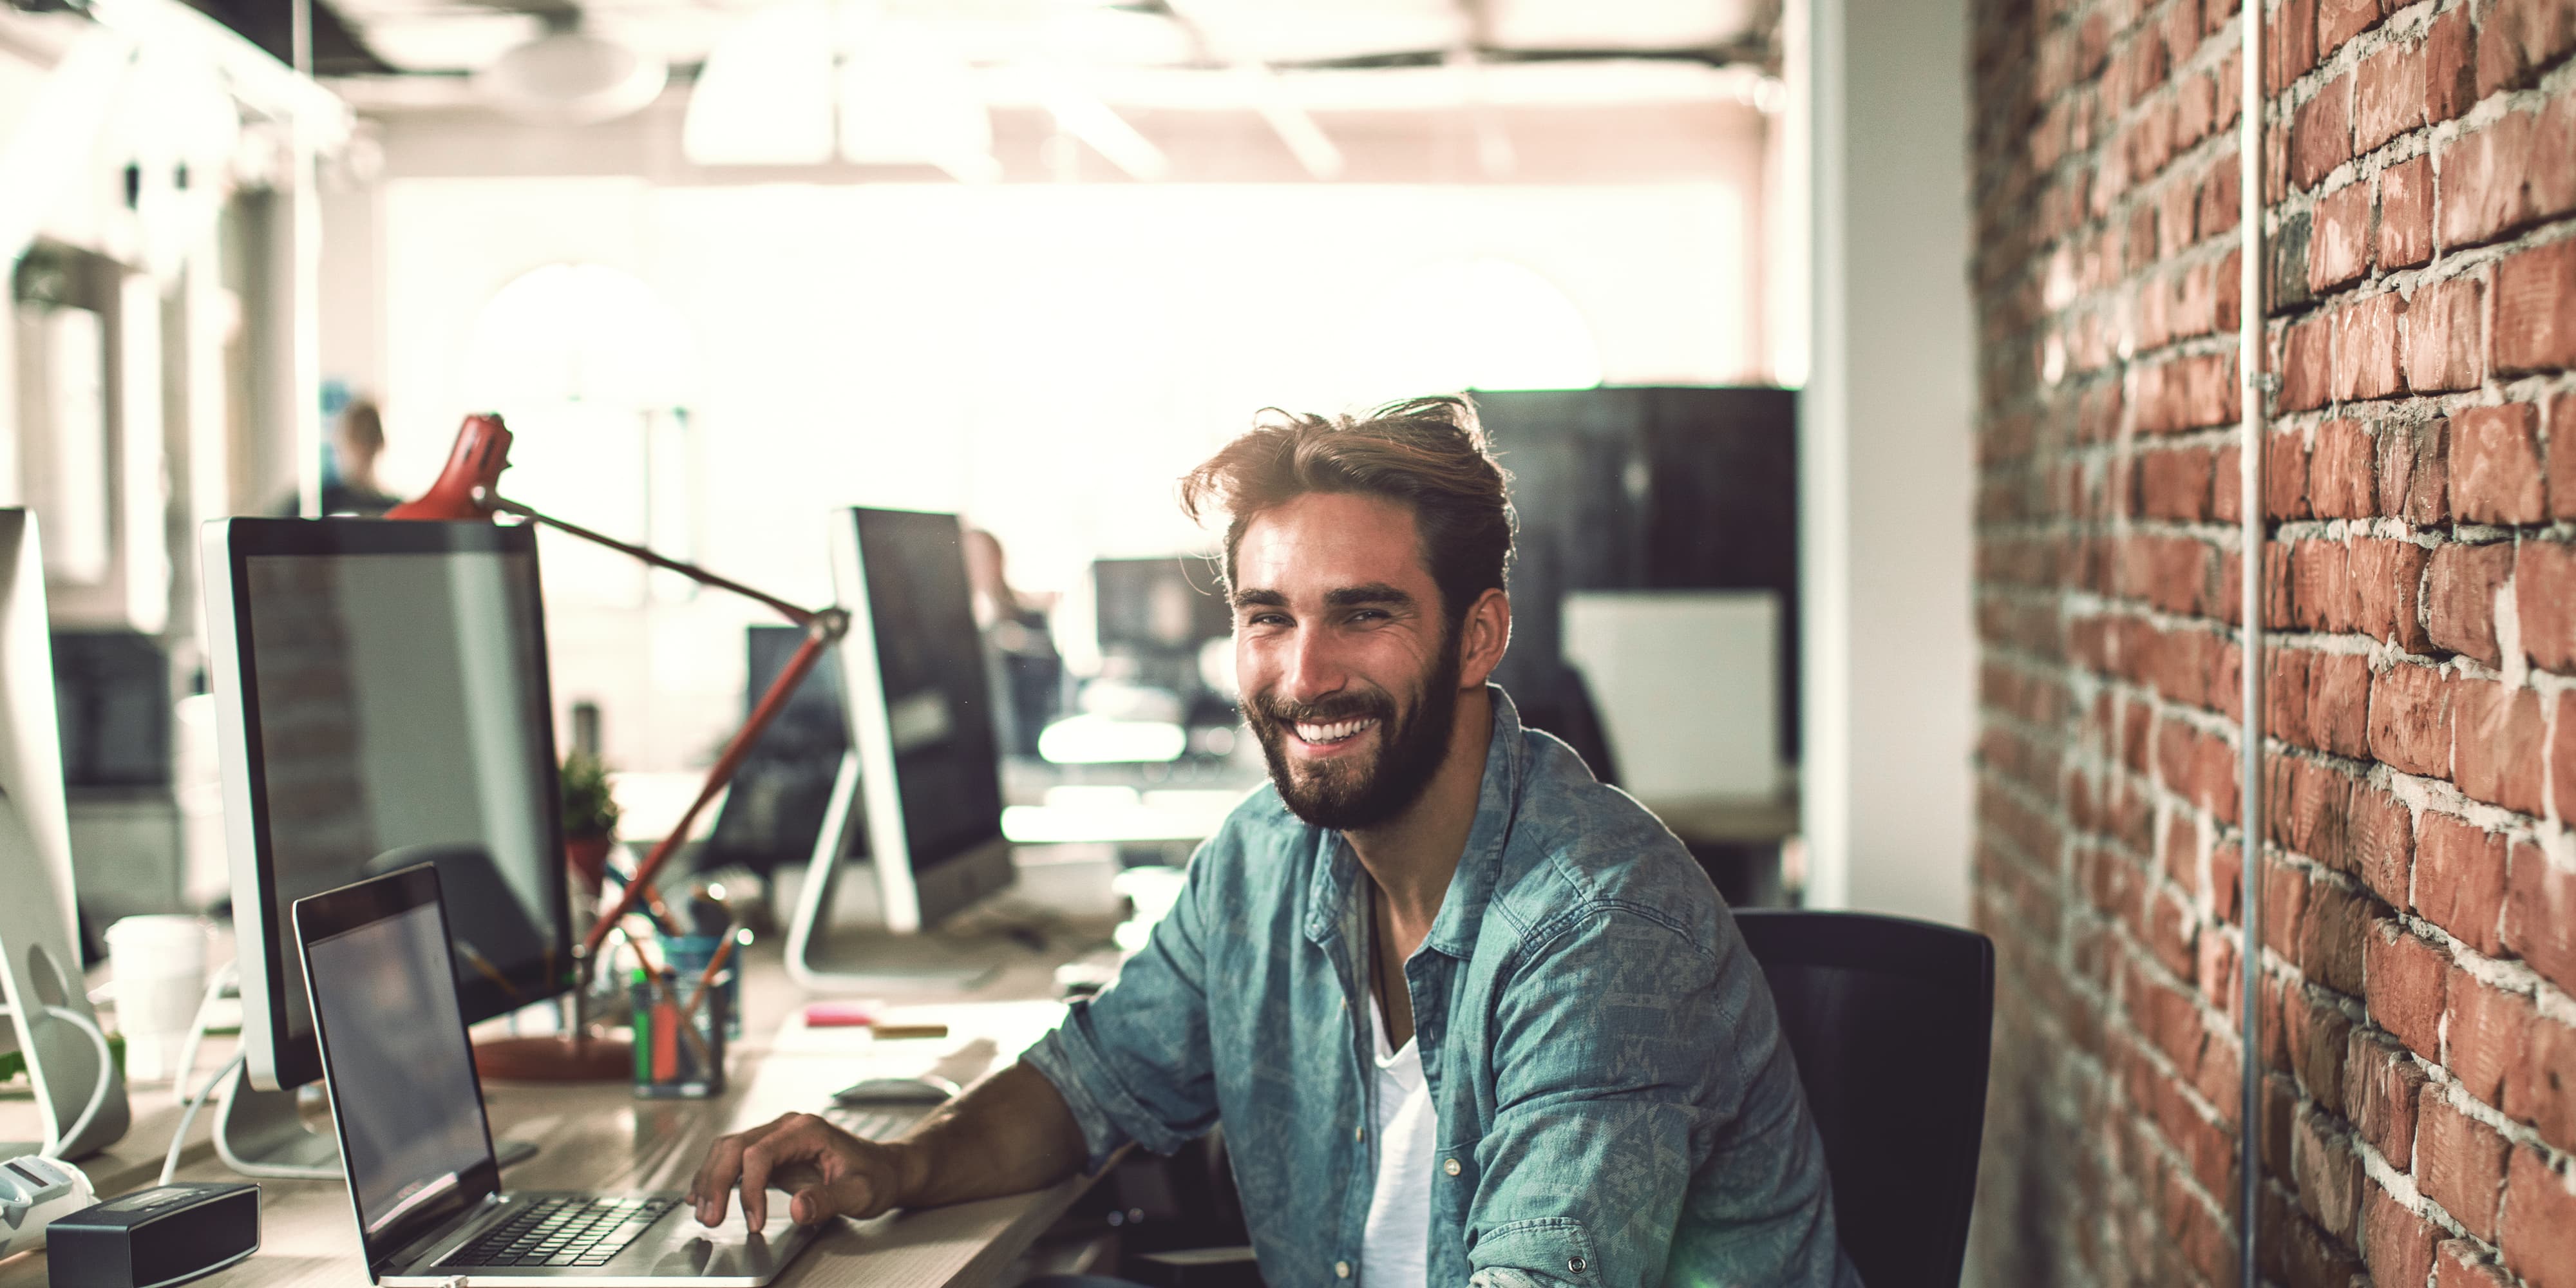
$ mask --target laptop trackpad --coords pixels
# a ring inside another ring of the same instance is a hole
[[[727,1220],[713,1227],[701,1226],[687,1208],[679,1208],[606,1268],[621,1274],[640,1270],[654,1278],[675,1277],[716,1279],[767,1278],[811,1241],[817,1231],[793,1224],[787,1216],[791,1195],[773,1188],[768,1195],[769,1220],[765,1232],[753,1232],[745,1222],[738,1203],[731,1204]]]

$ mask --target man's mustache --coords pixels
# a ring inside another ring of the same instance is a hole
[[[1256,695],[1247,705],[1247,711],[1273,724],[1329,724],[1351,719],[1372,718],[1391,721],[1394,704],[1383,696],[1369,695],[1354,695],[1305,703],[1286,701],[1267,695]]]

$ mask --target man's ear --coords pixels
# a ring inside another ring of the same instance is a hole
[[[1500,662],[1508,646],[1511,628],[1511,608],[1507,594],[1499,588],[1488,588],[1472,603],[1460,625],[1460,666],[1459,682],[1462,689],[1482,687]]]

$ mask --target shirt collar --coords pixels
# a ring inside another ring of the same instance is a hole
[[[1492,723],[1474,823],[1440,910],[1424,945],[1459,960],[1467,957],[1500,874],[1502,852],[1510,837],[1520,794],[1525,746],[1515,704],[1499,685],[1488,684]],[[1338,831],[1324,830],[1317,835],[1319,849],[1307,900],[1303,931],[1319,946],[1347,934],[1357,943],[1366,910],[1354,896],[1364,877],[1355,855]]]

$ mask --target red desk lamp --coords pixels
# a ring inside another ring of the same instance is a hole
[[[809,610],[692,565],[546,515],[498,496],[497,485],[512,437],[497,413],[466,415],[442,474],[420,498],[395,507],[386,517],[399,520],[476,521],[507,513],[600,544],[701,584],[731,591],[770,607],[806,631],[805,639],[712,767],[694,800],[671,831],[649,852],[615,904],[593,923],[580,948],[576,998],[587,994],[605,938],[640,904],[667,925],[667,913],[651,884],[711,800],[730,782],[751,748],[825,652],[846,630],[849,618],[840,608]],[[488,1076],[505,1079],[564,1081],[622,1080],[632,1075],[631,1051],[624,1043],[590,1037],[576,1021],[569,1038],[519,1038],[484,1042],[476,1047],[477,1066]]]

